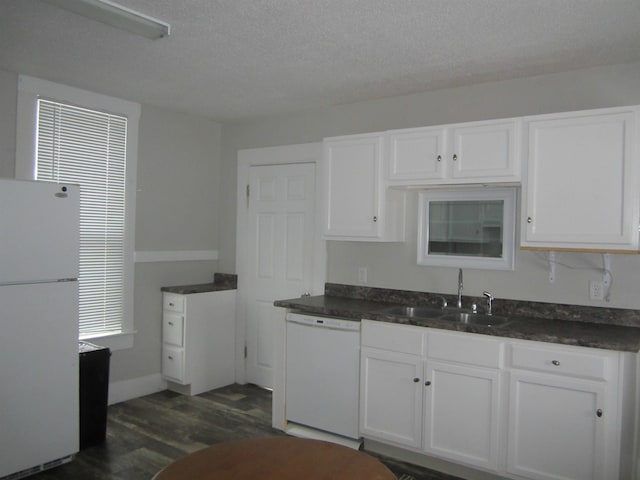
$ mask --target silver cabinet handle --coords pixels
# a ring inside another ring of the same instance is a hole
[[[420,381],[420,379],[416,377],[413,379],[414,384],[415,383],[421,382]]]
[[[174,359],[173,356],[169,355],[168,358],[169,360],[173,360]]]
[[[552,360],[551,364],[552,363],[555,366],[559,366],[560,364],[561,363],[557,360]]]
[[[441,162],[442,157],[440,156],[442,155],[438,155],[437,158],[437,162]]]
[[[597,417],[602,417],[603,413],[602,409],[597,409],[596,413]]]
[[[457,161],[458,159],[458,158],[457,154],[454,154],[453,157],[453,161]]]
[[[174,323],[170,321],[169,320],[168,325],[173,326],[174,324]]]
[[[527,217],[527,223],[530,224],[531,224],[533,220],[532,221],[532,217]]]
[[[378,221],[378,217],[376,215],[375,217],[374,215],[373,220],[374,223]]]

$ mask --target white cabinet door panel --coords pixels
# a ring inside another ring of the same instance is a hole
[[[387,132],[388,150],[387,154],[389,165],[388,178],[392,181],[415,183],[416,181],[428,179],[444,179],[446,172],[445,163],[445,129],[441,127],[427,128],[402,130]]]
[[[324,165],[326,196],[326,235],[340,237],[369,237],[374,238],[379,236],[380,188],[379,183],[382,149],[382,137],[378,134],[348,137],[324,142]]]
[[[425,400],[424,447],[426,452],[448,459],[493,470],[497,469],[498,461],[498,444],[500,404],[500,375],[498,370],[456,365],[427,359],[425,370]]]
[[[363,348],[361,354],[360,393],[360,432],[365,436],[388,441],[400,445],[416,448],[421,448],[422,414],[422,358],[417,356],[368,348]]]
[[[528,152],[526,182],[523,194],[522,245],[534,247],[611,250],[638,250],[638,168],[635,112],[627,111],[618,113],[578,113],[560,118],[532,119],[528,124]]]
[[[510,403],[507,470],[511,473],[534,479],[545,480],[606,480],[612,477],[605,474],[605,423],[610,416],[606,410],[604,384],[583,381],[526,372],[512,372],[510,384]]]
[[[475,124],[455,126],[451,129],[452,145],[450,153],[452,157],[452,177],[458,179],[476,179],[489,178],[495,181],[513,181],[519,179],[520,169],[519,152],[519,130],[516,121],[511,121],[482,124]]]

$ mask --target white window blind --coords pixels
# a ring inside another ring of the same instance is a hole
[[[80,206],[80,264],[79,287],[79,320],[80,338],[121,332],[123,327],[123,297],[125,266],[125,189],[127,126],[126,117],[47,100],[38,99],[36,160],[36,179],[77,183],[81,185]]]

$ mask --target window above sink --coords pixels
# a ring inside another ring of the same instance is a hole
[[[419,218],[417,263],[420,265],[499,270],[514,270],[515,239],[516,187],[492,187],[490,188],[473,188],[426,190],[419,194]]]

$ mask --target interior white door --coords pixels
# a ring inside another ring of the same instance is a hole
[[[315,165],[311,163],[251,166],[249,170],[247,262],[249,266],[247,286],[246,335],[247,356],[246,361],[246,381],[267,387],[273,387],[274,372],[276,316],[281,315],[281,311],[273,306],[274,300],[297,297],[312,290],[313,274],[313,258],[315,235]]]

